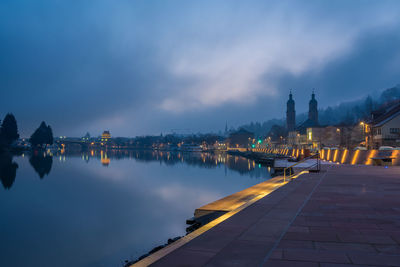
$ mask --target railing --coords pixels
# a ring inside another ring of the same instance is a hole
[[[284,168],[283,173],[284,171],[284,183],[286,180],[286,173],[289,168],[289,174],[288,178],[291,178],[294,174],[294,170],[292,175],[292,168],[299,164],[304,162],[309,159],[315,158],[315,157],[317,158],[317,162],[310,166],[304,168],[306,169],[310,169],[316,167],[317,167],[316,171],[320,171],[320,154],[318,153],[315,154],[310,156],[303,159],[288,167]]]

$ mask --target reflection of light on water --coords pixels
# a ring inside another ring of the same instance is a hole
[[[102,165],[107,166],[110,164],[110,160],[107,156],[107,152],[103,152],[103,150],[101,150],[101,161]]]

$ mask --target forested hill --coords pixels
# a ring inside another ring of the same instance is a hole
[[[319,109],[319,121],[321,125],[327,125],[350,124],[355,123],[358,121],[368,118],[371,111],[377,109],[381,106],[393,101],[400,100],[400,84],[396,86],[382,91],[379,96],[375,99],[369,95],[362,99],[348,102],[344,102],[335,106],[330,106],[324,109]],[[255,121],[237,128],[243,128],[254,133],[258,136],[263,136],[267,135],[273,125],[285,126],[285,119],[272,119],[261,123]],[[308,114],[304,112],[297,115],[295,120],[298,124],[306,120]]]

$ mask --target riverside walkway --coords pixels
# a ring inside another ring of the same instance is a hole
[[[333,165],[320,173],[304,174],[245,208],[186,243],[169,252],[150,266],[312,266],[328,267],[351,266],[400,266],[400,167],[391,167],[387,168],[368,166]]]

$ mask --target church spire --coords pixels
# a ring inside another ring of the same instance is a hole
[[[311,99],[309,103],[309,110],[308,119],[312,121],[315,125],[318,125],[318,103],[316,99],[315,98],[315,89],[313,89],[312,92]]]
[[[295,111],[295,102],[293,99],[292,91],[291,89],[289,95],[289,99],[287,102],[286,122],[287,126],[287,129],[290,133],[290,131],[294,131],[296,126],[295,117],[296,116]]]

